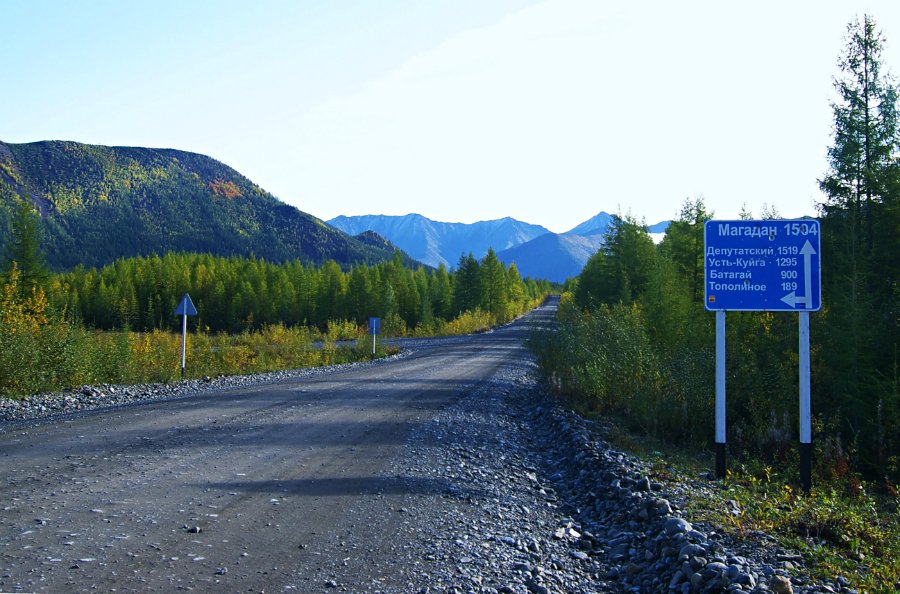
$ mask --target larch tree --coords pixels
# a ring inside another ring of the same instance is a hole
[[[704,233],[705,221],[712,219],[712,213],[707,210],[702,197],[694,200],[686,199],[677,219],[671,222],[659,247],[660,252],[671,259],[680,275],[688,281],[692,299],[696,302],[702,302],[704,275]]]
[[[41,246],[42,236],[40,215],[28,199],[24,198],[18,201],[11,223],[10,235],[5,245],[4,262],[4,272],[8,273],[12,268],[14,262],[20,274],[19,283],[20,290],[24,296],[30,295],[32,290],[43,287],[49,278],[49,271],[47,267],[44,253]]]
[[[480,264],[481,280],[481,308],[496,317],[502,318],[506,308],[507,292],[507,284],[506,269],[496,256],[493,248],[489,248]]]
[[[828,150],[828,171],[819,184],[827,199],[822,205],[823,293],[826,303],[824,331],[823,368],[828,393],[834,398],[833,407],[844,410],[842,420],[850,430],[876,439],[866,450],[877,459],[880,451],[890,451],[885,429],[898,412],[896,380],[892,388],[884,378],[896,376],[898,344],[900,338],[898,272],[900,225],[900,136],[898,132],[898,85],[884,70],[881,57],[886,41],[870,15],[849,23],[845,46],[838,63],[839,73],[834,82],[837,97],[832,105],[834,117],[833,143]]]

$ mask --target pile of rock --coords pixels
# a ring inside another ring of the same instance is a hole
[[[536,395],[532,402],[542,401],[528,410],[529,429],[539,442],[547,445],[545,468],[552,469],[551,482],[561,498],[577,509],[576,518],[584,528],[581,546],[588,554],[608,559],[612,566],[606,577],[635,592],[773,592],[777,594],[796,592],[855,592],[844,578],[836,578],[833,582],[813,584],[803,569],[802,557],[779,548],[769,536],[756,532],[752,541],[736,542],[709,526],[696,527],[678,515],[677,496],[681,501],[690,496],[690,490],[678,485],[667,487],[648,478],[648,468],[637,459],[612,449],[603,439],[603,428],[559,407],[544,396]],[[675,497],[665,495],[666,488],[674,490]]]

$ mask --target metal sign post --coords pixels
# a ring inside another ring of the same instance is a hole
[[[811,403],[810,380],[809,313],[803,310],[799,315],[799,403],[800,425],[800,476],[801,488],[808,493],[811,486]]]
[[[719,478],[724,478],[726,470],[726,352],[725,311],[716,311],[716,345],[715,412],[716,475]]]
[[[380,331],[380,323],[381,319],[378,317],[369,317],[369,331],[372,336],[372,356],[374,357],[376,353],[376,338]]]
[[[193,316],[198,314],[197,310],[189,297],[188,293],[185,293],[180,303],[172,315],[176,316],[181,315],[183,319],[182,322],[182,340],[181,363],[181,379],[184,380],[186,360],[186,347],[187,325],[187,316]]]
[[[807,493],[811,486],[811,428],[809,326],[809,312],[821,309],[820,227],[818,219],[795,220],[763,220],[707,221],[705,225],[705,305],[707,310],[716,312],[716,473],[719,478],[725,477],[725,401],[725,312],[730,311],[786,311],[799,313],[799,403],[800,425],[800,484]]]

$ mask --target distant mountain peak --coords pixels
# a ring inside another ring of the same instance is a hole
[[[514,263],[523,277],[539,278],[555,282],[563,282],[568,278],[576,276],[580,273],[588,259],[602,247],[602,235],[585,236],[574,234],[560,234],[550,233],[497,253],[498,259],[508,265]]]
[[[353,236],[353,238],[363,243],[392,251],[400,249],[392,243],[390,241],[374,231],[368,230]]]
[[[583,222],[565,233],[565,235],[579,235],[583,236],[603,234],[606,230],[612,220],[614,215],[601,210],[598,214]]]
[[[546,228],[522,222],[510,217],[467,224],[435,221],[416,213],[400,216],[386,215],[338,216],[327,222],[348,234],[354,235],[369,230],[378,233],[417,260],[435,267],[441,264],[454,269],[461,255],[471,253],[480,259],[491,246],[498,251],[517,245],[549,232]]]
[[[526,223],[509,216],[469,224],[437,222],[415,213],[402,216],[380,215],[348,216],[335,217],[328,223],[352,235],[368,230],[377,232],[418,260],[433,266],[443,263],[449,268],[455,268],[460,256],[471,252],[476,258],[481,258],[491,246],[500,260],[508,264],[515,262],[522,275],[562,282],[567,278],[578,275],[589,257],[602,247],[604,236],[614,215],[603,211],[563,234],[552,233],[542,226]],[[658,234],[665,230],[668,220],[649,228]]]

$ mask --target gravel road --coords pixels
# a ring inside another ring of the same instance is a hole
[[[668,493],[648,479],[641,463],[605,445],[595,427],[563,410],[543,393],[523,342],[534,324],[545,324],[554,311],[551,304],[500,330],[468,338],[422,342],[393,360],[338,368],[152,387],[93,388],[0,410],[0,506],[0,591],[25,592],[115,591],[126,592],[496,592],[506,593],[752,591],[851,592],[846,583],[809,584],[799,559],[759,538],[758,547],[729,542],[709,527],[693,526],[678,514],[678,500],[690,495],[688,489]]]

